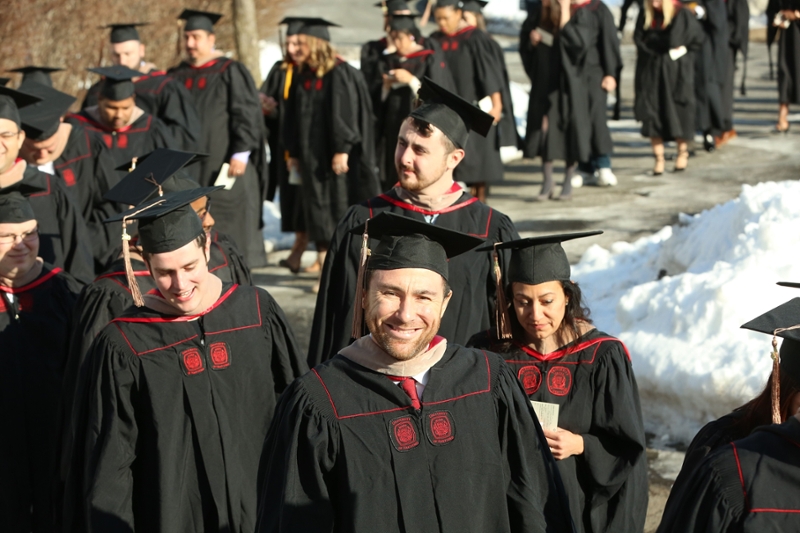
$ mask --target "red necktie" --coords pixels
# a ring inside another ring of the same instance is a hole
[[[398,382],[400,387],[409,397],[411,399],[412,407],[417,410],[421,409],[421,405],[416,386],[416,380],[412,377],[407,377],[389,376],[393,381]]]

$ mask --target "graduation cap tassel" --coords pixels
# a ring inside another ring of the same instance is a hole
[[[368,240],[369,239],[367,227],[365,225],[365,230],[362,236],[362,242],[357,279],[357,283],[351,337],[356,340],[362,336],[363,326],[363,308],[362,304],[364,293],[364,282],[367,259],[369,255]]]
[[[771,395],[772,417],[772,422],[775,424],[779,424],[783,422],[780,410],[780,375],[779,354],[777,344],[777,336],[773,335],[772,343],[773,349],[771,356],[773,363],[772,378]]]
[[[127,219],[123,219],[122,226],[123,254],[126,276],[128,283],[134,302],[137,307],[143,307],[144,303],[142,295],[134,274],[130,257],[130,243],[131,237],[127,232]]]
[[[497,335],[499,339],[508,339],[512,338],[512,333],[510,329],[510,319],[508,315],[508,303],[506,299],[502,278],[502,272],[499,263],[499,258],[496,246],[493,255],[493,261],[495,274],[497,282],[496,287],[495,318],[496,322]]]

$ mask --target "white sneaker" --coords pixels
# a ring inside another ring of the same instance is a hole
[[[589,173],[578,170],[576,170],[571,179],[572,187],[575,188],[581,188],[584,184],[588,184],[594,177]]]
[[[597,172],[597,179],[596,184],[603,187],[612,186],[616,186],[618,183],[617,177],[616,177],[611,168],[600,168]]]

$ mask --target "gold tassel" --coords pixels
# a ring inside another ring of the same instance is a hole
[[[771,356],[773,363],[772,378],[771,395],[772,417],[772,422],[775,424],[779,424],[783,422],[780,407],[780,377],[779,354],[777,344],[777,338],[774,334],[772,342],[773,349]]]
[[[131,237],[127,232],[127,220],[123,218],[122,227],[123,255],[127,280],[134,302],[137,307],[143,307],[144,303],[141,291],[136,280],[131,263],[130,254],[130,249],[129,251]]]
[[[498,339],[508,339],[512,338],[512,333],[510,327],[510,318],[508,314],[508,304],[506,297],[502,279],[502,272],[499,263],[499,257],[495,244],[495,249],[493,253],[493,260],[496,279],[496,301],[495,316],[497,335]]]
[[[133,157],[131,161],[131,165],[128,171],[131,172],[134,170],[135,170],[138,158],[139,157]]]
[[[367,260],[370,252],[368,246],[368,220],[365,226],[365,230],[362,236],[362,242],[357,279],[357,285],[354,306],[353,318],[351,334],[351,338],[356,339],[362,337],[363,327],[363,307],[362,303],[364,295],[364,281]]]

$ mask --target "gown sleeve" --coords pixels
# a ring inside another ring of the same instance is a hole
[[[259,297],[261,301],[262,313],[264,320],[264,327],[267,332],[272,344],[272,370],[276,396],[280,395],[295,379],[308,371],[304,355],[300,349],[290,325],[282,309],[268,293],[260,289],[255,289],[260,291]]]
[[[230,145],[229,150],[231,154],[249,151],[263,150],[262,133],[262,118],[261,107],[253,79],[250,74],[243,65],[233,61],[228,70],[230,78],[229,83],[230,90],[228,103],[230,138]],[[254,157],[251,153],[251,162]]]
[[[103,222],[120,211],[121,207],[116,204],[105,200],[103,196],[120,181],[121,177],[115,170],[112,155],[105,146],[98,138],[91,136],[91,149],[94,156],[94,171],[91,177],[86,177],[86,179],[94,178],[91,195],[91,211],[89,217],[86,221],[92,245],[94,258],[101,264],[105,264],[111,260],[110,253],[118,244],[121,233],[121,224],[107,224]]]
[[[51,183],[57,191],[58,218],[62,232],[61,239],[64,255],[64,269],[83,284],[91,282],[94,277],[94,268],[92,252],[89,246],[89,231],[76,203],[68,192],[62,180],[51,178]]]
[[[201,130],[200,118],[192,96],[184,85],[171,78],[161,92],[157,110],[154,114],[163,121],[181,150],[188,151],[194,151],[199,140],[198,135]]]
[[[232,276],[232,281],[240,285],[253,286],[251,274],[246,262],[236,244],[226,235],[224,236],[220,234],[219,240],[217,242],[227,256]]]
[[[620,45],[612,13],[603,3],[596,12],[599,20],[599,33],[598,44],[604,76],[619,77],[619,72],[622,68],[623,64],[621,56]]]
[[[492,39],[486,34],[479,30],[475,30],[476,33],[470,41],[475,43],[473,56],[474,68],[477,86],[480,90],[478,93],[479,99],[497,93],[502,93],[503,89],[504,78],[502,69],[503,65],[498,65],[494,59],[495,53],[493,47]]]
[[[499,440],[502,454],[506,459],[503,465],[507,482],[507,498],[511,531],[542,531],[565,532],[574,531],[566,496],[557,466],[550,452],[537,418],[518,380],[509,367],[501,361],[499,367],[495,396],[498,419]]]
[[[351,79],[344,70],[348,67],[344,64],[336,67],[331,71],[330,76],[332,85],[331,96],[331,111],[330,115],[331,125],[330,131],[333,153],[350,153],[354,147],[362,141],[358,118],[359,107],[358,96],[358,90]]]
[[[339,443],[338,425],[316,409],[310,400],[302,382],[298,380],[294,382],[279,401],[272,423],[265,440],[259,469],[257,533],[288,533],[292,532],[317,533],[328,533],[334,530],[333,498],[325,478],[334,469]]]

